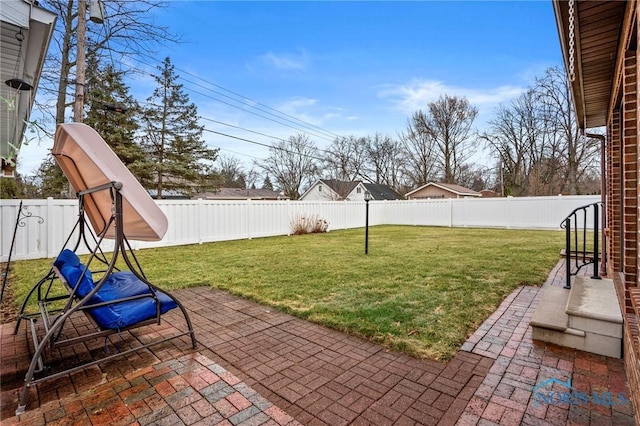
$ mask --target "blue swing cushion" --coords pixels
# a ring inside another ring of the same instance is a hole
[[[150,295],[154,292],[160,304],[160,313],[163,314],[169,310],[177,307],[177,303],[165,293],[153,290],[130,271],[118,271],[112,273],[86,304],[89,305],[106,302],[115,302],[108,305],[87,309],[100,328],[116,330],[132,326],[138,323],[155,317],[157,312],[155,299],[150,296],[128,301],[117,302],[123,298],[144,295]],[[72,250],[64,249],[53,263],[71,287],[76,287],[76,295],[81,299],[88,295],[95,287],[91,273]]]

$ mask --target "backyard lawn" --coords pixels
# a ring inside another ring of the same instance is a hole
[[[558,260],[564,237],[563,232],[549,231],[391,226],[370,227],[368,256],[364,254],[364,229],[333,231],[329,233],[256,239],[142,250],[137,255],[150,281],[167,290],[196,286],[212,286],[272,306],[297,316],[366,338],[389,347],[422,357],[445,360],[453,356],[464,341],[495,309],[512,290],[521,285],[541,285]],[[51,259],[14,262],[11,284],[16,303],[20,302],[32,284],[48,271]]]

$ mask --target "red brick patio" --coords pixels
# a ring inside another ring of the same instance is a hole
[[[514,291],[447,364],[413,358],[357,338],[310,323],[219,291],[201,287],[174,292],[190,312],[200,346],[194,352],[186,340],[177,339],[130,356],[86,369],[65,379],[42,383],[32,389],[27,412],[19,417],[14,416],[18,391],[29,361],[25,331],[12,335],[13,323],[1,326],[1,424],[176,424],[241,424],[245,425],[306,424],[311,425],[372,424],[376,425],[451,424],[635,424],[630,406],[621,405],[609,408],[596,404],[570,406],[533,404],[532,386],[547,378],[572,379],[573,388],[588,391],[628,392],[622,361],[531,341],[528,325],[541,289],[534,287],[522,287]],[[163,325],[123,334],[121,345],[134,345],[151,337],[173,332],[172,323],[179,324],[178,315],[168,314]],[[70,352],[77,357],[98,356],[105,342]],[[545,285],[553,284],[560,263]],[[83,328],[84,318],[78,317],[74,325]]]

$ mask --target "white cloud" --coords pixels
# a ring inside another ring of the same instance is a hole
[[[440,96],[445,94],[466,97],[470,103],[485,111],[501,103],[513,99],[521,94],[527,88],[518,86],[510,86],[506,85],[493,88],[485,89],[468,88],[448,85],[440,81],[432,80],[423,80],[415,79],[408,83],[396,85],[388,85],[378,92],[378,96],[382,98],[390,98],[395,104],[396,108],[406,114],[410,114],[420,109],[424,110],[430,102],[437,100]]]
[[[287,113],[293,113],[297,110],[301,108],[314,106],[318,104],[318,99],[313,98],[301,97],[294,97],[289,100],[281,104],[277,109]]]
[[[309,58],[304,50],[297,54],[275,53],[270,51],[260,56],[260,60],[278,69],[291,70],[305,70],[309,63]]]
[[[334,109],[320,105],[318,99],[303,97],[294,97],[282,103],[276,107],[276,109],[299,120],[300,120],[315,126],[322,126],[328,119],[338,117],[336,113],[332,112]]]

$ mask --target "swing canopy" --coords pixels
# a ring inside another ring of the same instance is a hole
[[[123,198],[123,231],[129,240],[154,241],[161,240],[167,231],[168,225],[167,218],[144,188],[94,129],[82,123],[65,123],[57,127],[52,153],[76,193],[80,193],[88,189],[115,182],[122,183],[121,193]],[[86,194],[84,202],[85,212],[94,230],[98,234],[111,239],[115,239],[115,225],[109,221],[112,216],[112,201],[109,191],[99,191]]]

